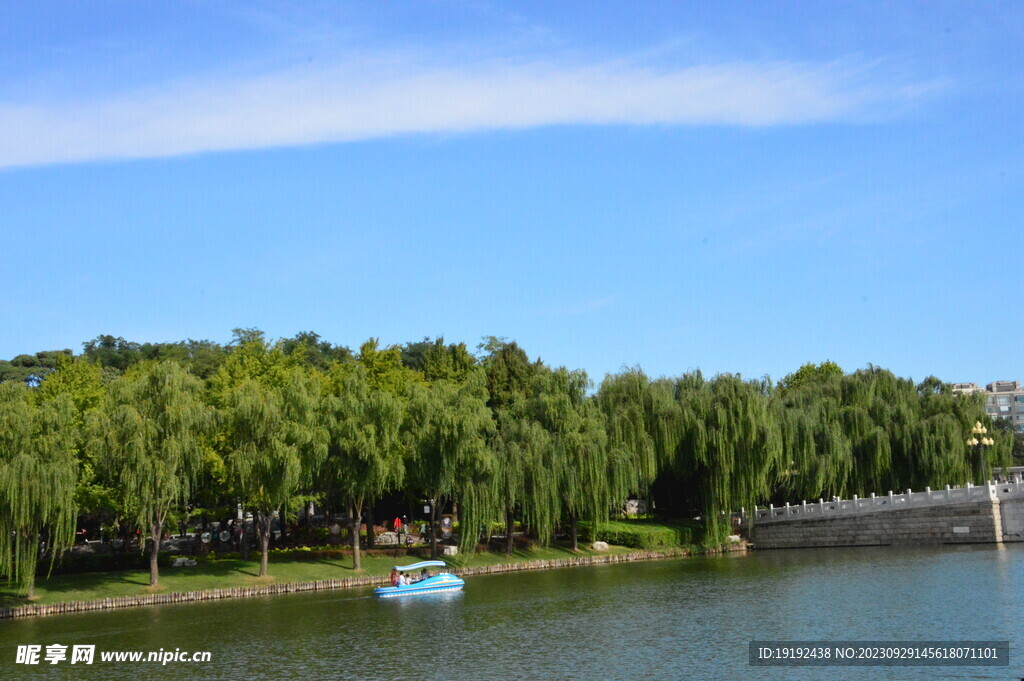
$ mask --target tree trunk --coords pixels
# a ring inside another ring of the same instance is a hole
[[[357,500],[353,505],[354,529],[351,533],[353,541],[354,570],[358,572],[361,568],[360,539],[360,533],[362,521],[361,516],[362,500]]]
[[[259,577],[266,577],[268,573],[268,562],[269,550],[270,528],[272,521],[272,512],[260,512],[257,517],[257,528],[259,536],[261,553]]]
[[[158,582],[158,558],[160,543],[162,532],[162,523],[153,522],[151,526],[151,539],[150,562],[150,586],[157,586]]]
[[[514,511],[512,507],[507,507],[506,512],[506,552],[509,556],[513,553],[514,547]]]
[[[34,551],[38,561],[46,555],[40,556],[39,541],[33,532],[21,531],[20,534],[21,540],[26,545],[34,545]],[[31,599],[35,597],[35,574],[36,565],[34,564],[32,570],[26,575],[27,579],[26,598]],[[45,545],[48,551],[53,551],[49,541],[46,541]]]
[[[437,504],[435,499],[431,498],[430,501],[430,524],[431,546],[431,559],[436,561],[438,554],[438,547],[436,527]]]
[[[572,551],[578,551],[578,532],[577,519],[575,515],[573,515],[570,520],[571,524],[571,547]]]

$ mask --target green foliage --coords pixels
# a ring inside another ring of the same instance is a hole
[[[516,342],[492,337],[487,338],[479,347],[487,353],[482,360],[482,365],[485,369],[488,406],[495,411],[511,406],[527,394],[532,380],[540,366],[540,361],[535,365],[530,363],[529,358]]]
[[[631,369],[618,374],[606,376],[597,393],[597,403],[603,415],[607,432],[609,455],[617,464],[617,474],[620,478],[619,486],[631,493],[644,492],[657,476],[661,462],[666,460],[674,450],[674,438],[678,432],[678,417],[663,383],[652,383],[640,369]]]
[[[62,355],[57,358],[56,367],[33,393],[34,400],[41,404],[53,404],[63,399],[70,399],[72,406],[72,422],[69,434],[73,433],[72,451],[76,457],[79,471],[76,498],[79,507],[96,512],[115,512],[118,506],[115,492],[100,475],[100,464],[95,460],[86,444],[86,422],[102,406],[106,392],[102,370],[99,365],[84,358]]]
[[[406,503],[429,498],[435,508],[456,509],[464,549],[477,543],[477,528],[521,528],[545,545],[559,528],[597,527],[631,495],[664,501],[675,516],[701,516],[707,542],[719,542],[729,530],[729,512],[758,504],[982,481],[994,470],[1024,456],[1024,440],[1007,421],[991,421],[984,413],[984,395],[958,395],[934,376],[915,383],[873,366],[847,375],[833,362],[808,363],[776,384],[725,374],[708,380],[699,372],[652,380],[637,368],[606,376],[595,395],[585,372],[549,368],[509,339],[485,337],[478,360],[461,344],[446,344],[442,338],[383,348],[372,338],[354,354],[309,332],[273,342],[257,329],[237,329],[229,346],[203,341],[140,344],[108,335],[87,342],[81,358],[67,351],[21,355],[0,365],[0,420],[0,510],[12,541],[0,567],[29,589],[40,531],[59,547],[68,540],[76,504],[95,521],[132,518],[156,538],[169,519],[223,514],[240,500],[254,513],[266,557],[271,518],[313,501],[356,513],[387,495],[404,492]],[[613,534],[604,538],[642,548],[694,543],[695,537],[632,523],[629,536]],[[988,448],[967,446],[968,431],[980,420],[996,443]],[[613,523],[601,531],[627,532]]]
[[[552,506],[548,520],[552,526],[564,519],[571,521],[584,519],[595,522],[607,519],[609,509],[627,497],[631,486],[630,476],[621,474],[625,467],[612,454],[608,447],[608,438],[601,412],[596,402],[586,396],[592,385],[585,372],[561,368],[548,374],[534,395],[536,419],[551,434],[553,442],[553,484],[550,497]],[[548,536],[546,532],[539,535],[543,544]]]
[[[431,499],[436,509],[443,498],[459,500],[461,521],[469,527],[477,527],[487,518],[493,503],[490,493],[491,481],[495,465],[493,454],[487,447],[487,439],[493,428],[491,414],[487,407],[486,379],[481,370],[475,368],[461,384],[441,380],[427,388],[416,384],[411,388],[408,415],[405,423],[410,455],[407,465],[407,486],[422,498]],[[475,537],[465,532],[461,539],[467,546],[475,543]]]
[[[367,382],[373,389],[386,391],[396,395],[408,395],[411,386],[424,383],[424,379],[422,374],[403,365],[401,349],[396,345],[381,350],[378,339],[371,339],[361,344],[357,362],[365,369]]]
[[[311,476],[326,452],[326,430],[320,423],[318,385],[299,371],[293,371],[281,386],[264,386],[251,379],[245,379],[225,396],[223,414],[225,460],[228,476],[236,482],[243,505],[271,512],[281,507]]]
[[[211,410],[201,401],[203,383],[174,362],[142,362],[110,385],[106,402],[90,421],[92,457],[102,464],[126,506],[132,510],[138,523],[150,530],[155,552],[166,519],[173,508],[188,501],[203,459],[203,441],[213,425]],[[156,585],[155,564],[151,582]]]
[[[122,337],[114,337],[110,335],[101,335],[83,344],[84,356],[103,367],[110,367],[122,373],[130,367],[143,359],[140,344],[126,340]]]
[[[643,550],[652,550],[693,546],[702,543],[703,537],[700,527],[694,523],[678,522],[667,523],[654,521],[608,521],[594,524],[581,522],[582,527],[596,540],[604,541],[608,543]]]
[[[817,365],[812,362],[805,363],[796,371],[786,376],[779,382],[778,387],[783,392],[801,387],[821,381],[825,381],[843,376],[843,370],[834,362],[827,360]]]
[[[780,487],[788,498],[814,499],[836,495],[843,497],[910,488],[940,487],[946,484],[979,483],[990,477],[993,466],[1006,465],[1011,461],[1012,437],[1007,433],[995,433],[996,444],[983,454],[964,444],[975,421],[991,425],[983,410],[983,395],[958,395],[929,379],[917,385],[871,365],[850,375],[829,375],[785,391],[778,405],[782,411],[785,458]]]
[[[71,545],[74,537],[75,505],[78,465],[74,452],[76,435],[72,400],[62,395],[36,405],[24,384],[10,382],[0,385],[0,536],[6,539],[0,543],[0,572],[27,594],[32,594],[39,552],[39,537],[44,531],[48,533],[52,560],[60,549]]]
[[[744,381],[738,376],[720,375],[708,382],[698,375],[687,375],[676,381],[675,394],[681,413],[679,439],[671,465],[677,474],[692,481],[695,505],[700,509],[709,538],[720,542],[728,534],[731,511],[742,507],[750,507],[773,491],[783,457],[783,444],[780,424],[769,397],[769,384],[761,381]]]
[[[464,381],[468,373],[476,364],[476,360],[463,343],[445,345],[443,336],[432,341],[428,338],[416,343],[409,343],[401,349],[401,357],[404,365],[423,374],[427,381],[450,380],[458,383]]]
[[[328,392],[324,400],[328,434],[327,456],[321,479],[329,490],[337,492],[355,509],[354,517],[361,518],[364,502],[376,499],[387,490],[397,488],[403,481],[406,444],[402,437],[402,426],[405,415],[404,401],[387,390],[370,384],[367,370],[362,367],[344,370],[336,364],[328,376]],[[358,536],[355,547],[356,569],[359,569]]]
[[[292,357],[300,364],[321,370],[326,370],[331,364],[350,360],[352,356],[351,350],[343,346],[336,346],[324,340],[315,332],[299,332],[295,337],[281,340],[280,347],[285,356]]]
[[[213,375],[227,357],[228,351],[224,346],[209,340],[189,340],[169,343],[146,343],[142,344],[109,335],[101,335],[83,344],[83,356],[115,376],[123,373],[136,364],[143,361],[173,361],[188,369],[193,374],[204,379]]]
[[[289,370],[299,364],[299,358],[286,356],[280,346],[269,343],[261,332],[253,330],[245,330],[235,329],[235,335],[238,340],[227,359],[207,383],[214,404],[219,405],[234,388],[246,380],[255,381],[265,386],[281,386],[288,380]]]
[[[221,444],[228,476],[233,482],[244,507],[253,509],[261,542],[261,576],[266,575],[266,562],[271,524],[275,512],[284,508],[292,497],[311,484],[327,452],[328,430],[323,422],[321,381],[293,363],[278,347],[271,348],[260,338],[251,338],[236,350],[219,372],[214,383],[222,413],[223,424]]]
[[[0,383],[11,381],[24,383],[29,386],[37,386],[55,369],[59,360],[63,357],[70,357],[73,351],[69,350],[39,352],[34,355],[19,355],[10,360],[0,360]]]

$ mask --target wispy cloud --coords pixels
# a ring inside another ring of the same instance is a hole
[[[37,103],[0,102],[0,167],[115,159],[164,157],[205,152],[345,142],[400,135],[518,129],[552,125],[696,125],[769,126],[878,118],[930,92],[930,84],[896,82],[879,76],[878,67],[843,63],[745,62],[665,68],[621,61],[587,64],[493,60],[472,65],[420,65],[407,58],[357,60],[334,66],[306,66],[263,74],[195,79],[93,100],[73,99]]]

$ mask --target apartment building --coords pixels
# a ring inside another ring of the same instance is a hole
[[[984,391],[986,396],[985,412],[993,418],[1000,417],[1010,419],[1017,431],[1024,432],[1024,389],[1019,381],[996,381],[986,385],[984,390],[974,383],[956,383],[952,385],[953,392],[969,394]]]

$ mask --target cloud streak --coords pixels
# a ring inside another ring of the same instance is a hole
[[[24,103],[0,102],[0,168],[115,159],[150,158],[209,152],[347,142],[403,135],[521,129],[555,125],[777,126],[886,117],[931,91],[931,84],[885,82],[875,67],[837,62],[821,65],[787,62],[743,62],[658,69],[624,62],[572,65],[543,62],[516,63],[497,60],[469,66],[408,66],[410,59],[362,59],[334,66],[307,66],[263,74],[195,79],[102,98]]]

